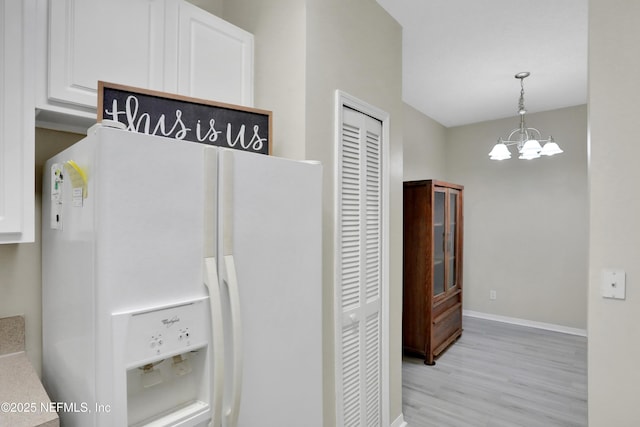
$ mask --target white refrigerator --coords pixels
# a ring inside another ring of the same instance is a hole
[[[42,226],[43,252],[43,382],[59,412],[62,426],[186,426],[267,427],[322,426],[322,250],[321,166],[312,162],[302,162],[135,133],[98,124],[89,130],[87,137],[50,159],[44,169]]]

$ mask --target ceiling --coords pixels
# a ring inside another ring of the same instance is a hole
[[[380,5],[403,26],[403,101],[445,126],[449,127],[508,117],[516,117],[521,82],[513,76],[519,72],[528,71],[532,74],[524,80],[526,110],[531,113],[584,104],[587,99],[587,0],[376,0]]]

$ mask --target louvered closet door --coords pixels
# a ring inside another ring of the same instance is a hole
[[[382,231],[381,144],[382,122],[344,106],[339,159],[338,185],[339,191],[338,224],[339,228],[338,249],[339,306],[342,310],[342,325],[338,353],[340,374],[338,378],[338,419],[343,426],[380,426],[382,421],[381,408],[381,367],[382,359],[381,338],[382,334],[381,301],[381,249]]]

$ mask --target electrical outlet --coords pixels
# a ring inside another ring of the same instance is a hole
[[[496,300],[497,298],[497,294],[495,290],[490,290],[490,292],[489,296],[490,300]]]

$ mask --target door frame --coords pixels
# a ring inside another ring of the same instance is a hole
[[[389,164],[390,160],[390,114],[341,90],[335,90],[334,154],[334,237],[334,258],[333,262],[334,278],[334,370],[336,401],[336,421],[340,426],[341,418],[341,403],[343,399],[343,391],[339,380],[342,370],[341,356],[342,312],[340,301],[340,290],[338,286],[340,273],[336,267],[339,263],[338,252],[340,237],[338,224],[339,220],[339,209],[338,196],[340,194],[339,183],[340,148],[343,119],[343,108],[347,107],[374,118],[382,123],[381,159],[382,211],[381,230],[382,228],[381,263],[381,324],[382,328],[381,345],[381,410],[383,426],[389,426],[390,422],[389,337],[389,276],[390,263],[389,258],[389,234],[390,224],[389,220],[390,172]]]

